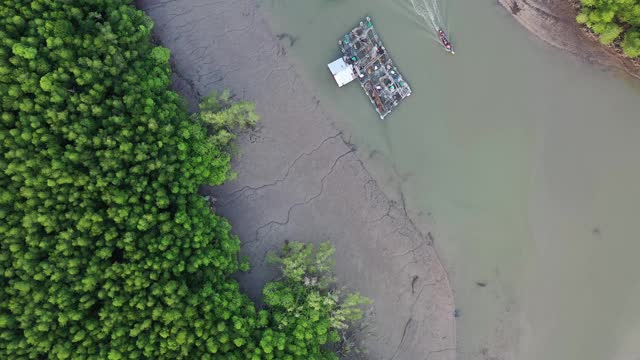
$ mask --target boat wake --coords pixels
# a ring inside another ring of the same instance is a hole
[[[438,42],[446,46],[442,39],[444,34],[448,34],[448,28],[446,12],[446,7],[440,5],[438,0],[410,0],[414,10],[419,16],[423,18],[425,22],[432,31],[433,39]],[[451,51],[448,48],[447,51]]]

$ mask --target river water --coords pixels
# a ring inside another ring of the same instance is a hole
[[[448,23],[456,56],[446,54],[407,0],[263,0],[260,5],[272,20],[275,33],[288,33],[281,41],[314,91],[318,93],[325,107],[338,113],[338,125],[349,133],[384,188],[401,191],[417,222],[434,225],[436,245],[452,279],[460,315],[457,320],[459,359],[640,360],[640,262],[640,238],[636,233],[640,220],[640,122],[640,93],[636,84],[615,73],[603,71],[546,46],[526,32],[494,1],[439,0],[448,14]],[[381,122],[357,83],[338,89],[325,65],[339,56],[337,40],[365,15],[372,15],[375,25],[394,61],[415,92],[390,116]]]

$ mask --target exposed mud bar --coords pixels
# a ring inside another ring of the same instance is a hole
[[[590,63],[616,68],[624,71],[633,77],[640,78],[640,67],[638,62],[626,57],[614,48],[600,44],[594,36],[575,21],[578,10],[576,0],[497,0],[497,2],[509,11],[515,19],[531,32],[549,44],[567,51],[580,58]]]
[[[253,298],[259,301],[263,284],[275,275],[274,270],[264,262],[267,251],[280,248],[284,240],[315,241],[330,240],[336,249],[336,272],[341,283],[359,291],[374,302],[367,324],[357,336],[365,342],[365,359],[404,360],[454,360],[456,355],[456,339],[453,295],[447,274],[439,260],[431,238],[415,226],[401,205],[390,200],[382,191],[350,143],[334,125],[335,116],[319,101],[298,72],[294,62],[286,56],[282,46],[293,45],[296,34],[274,34],[270,25],[259,11],[255,0],[187,0],[161,1],[145,0],[137,3],[155,22],[154,32],[162,44],[170,49],[176,72],[177,90],[197,104],[193,97],[218,89],[228,88],[240,98],[255,102],[262,119],[257,130],[239,141],[241,155],[232,163],[238,178],[221,187],[204,191],[215,196],[217,212],[229,219],[242,242],[242,252],[251,259],[252,271],[239,276],[240,285]]]

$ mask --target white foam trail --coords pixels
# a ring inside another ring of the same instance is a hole
[[[446,19],[442,15],[439,4],[438,5],[438,0],[410,0],[416,13],[422,17],[432,28],[436,36],[438,30],[442,28],[445,32],[448,30],[446,26]]]
[[[443,30],[447,30],[444,27],[444,20],[442,14],[441,16],[440,8],[438,5],[437,0],[431,0],[431,10],[432,10],[437,23]]]

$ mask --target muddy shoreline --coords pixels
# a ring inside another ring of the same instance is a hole
[[[519,23],[536,36],[552,46],[562,49],[587,62],[598,65],[623,71],[629,75],[640,79],[640,67],[637,63],[623,55],[614,48],[600,44],[594,35],[582,28],[575,20],[578,10],[574,1],[566,0],[497,0],[498,4],[502,5]]]
[[[334,125],[333,115],[315,96],[286,55],[286,47],[261,14],[255,0],[225,0],[214,2],[203,0],[178,0],[174,1],[139,1],[138,5],[155,21],[154,35],[161,44],[171,50],[174,69],[174,87],[193,105],[212,90],[228,88],[239,98],[255,102],[262,119],[256,130],[239,140],[240,155],[232,162],[238,178],[220,187],[205,190],[217,198],[216,209],[228,219],[242,242],[242,253],[249,256],[253,270],[238,277],[243,289],[258,303],[263,284],[274,276],[273,269],[264,262],[267,251],[279,248],[285,240],[318,241],[330,240],[336,248],[336,272],[341,283],[359,291],[373,300],[374,304],[367,321],[358,336],[364,343],[368,359],[408,359],[450,360],[456,358],[456,339],[453,294],[446,271],[437,256],[429,230],[421,232],[410,219],[402,203],[388,198],[356,153],[354,147]]]

